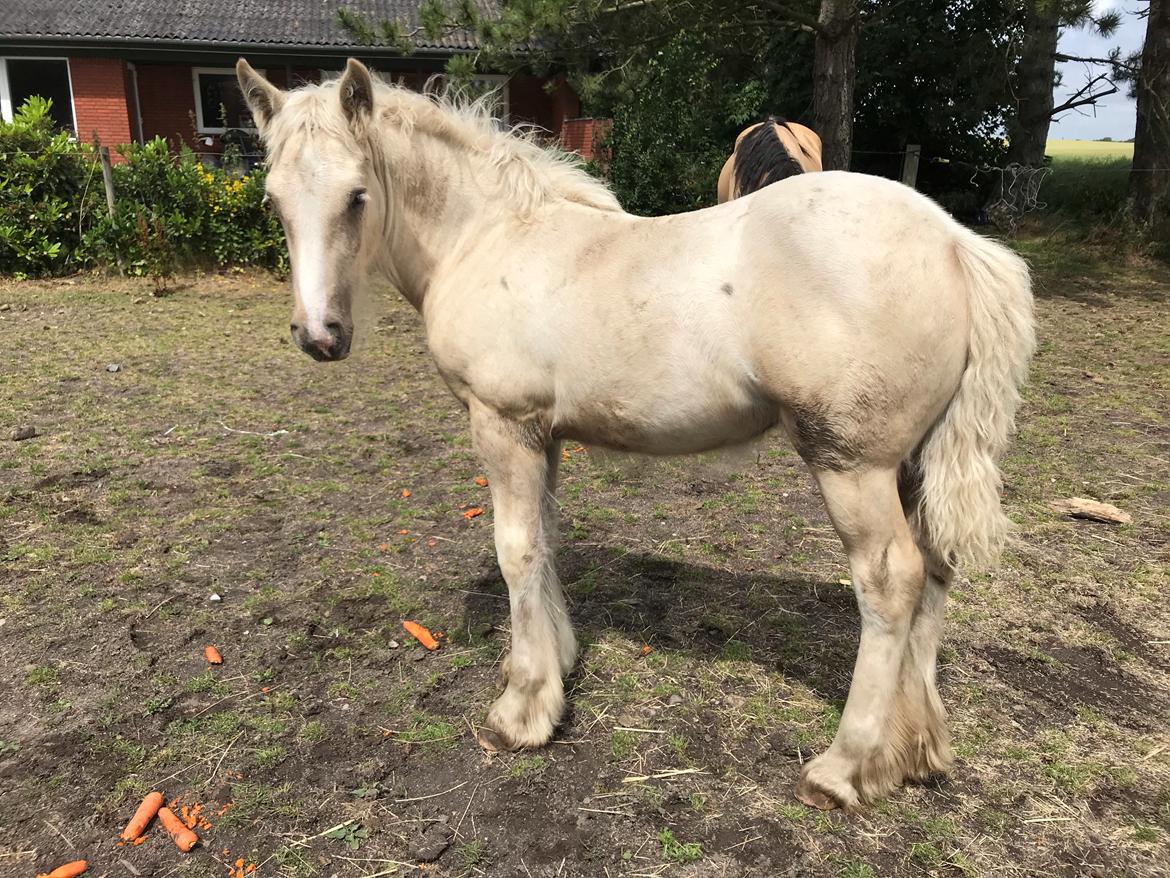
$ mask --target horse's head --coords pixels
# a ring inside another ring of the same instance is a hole
[[[363,281],[371,246],[369,230],[376,225],[377,193],[365,134],[373,112],[374,87],[368,69],[351,58],[337,87],[282,91],[260,75],[242,58],[236,68],[240,87],[268,150],[267,196],[283,225],[291,259],[295,306],[290,326],[293,338],[301,349],[319,361],[342,360],[349,354],[353,333],[352,304],[357,287]]]

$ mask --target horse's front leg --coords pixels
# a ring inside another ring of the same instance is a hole
[[[506,419],[474,400],[470,405],[473,439],[488,471],[494,507],[495,541],[499,563],[509,592],[513,646],[504,666],[505,691],[492,706],[479,740],[488,749],[511,749],[548,743],[565,707],[562,676],[572,668],[576,654],[576,643],[554,565],[555,515],[550,493],[555,487],[558,446],[537,424]]]

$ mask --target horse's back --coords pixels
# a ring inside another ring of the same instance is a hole
[[[887,432],[897,453],[950,397],[966,362],[968,327],[966,282],[954,250],[959,235],[971,235],[926,197],[898,183],[865,175],[830,172],[790,179],[738,201],[742,213],[738,264],[744,266],[744,325],[749,338],[749,357],[763,384],[797,416],[817,413],[838,422],[838,432],[857,431],[857,441],[881,441],[876,432]]]

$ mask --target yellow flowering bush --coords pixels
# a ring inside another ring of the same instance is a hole
[[[117,199],[113,220],[103,213],[85,237],[90,260],[112,262],[118,255],[131,272],[155,275],[164,263],[180,268],[255,266],[281,271],[287,267],[287,254],[280,224],[264,204],[264,169],[259,167],[243,176],[223,169],[206,167],[186,147],[176,156],[161,137],[142,145],[130,145],[121,151],[126,160],[113,168]],[[141,238],[143,226],[159,230],[148,243]]]

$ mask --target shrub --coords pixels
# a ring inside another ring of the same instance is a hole
[[[253,266],[282,270],[288,266],[281,225],[264,205],[264,172],[261,167],[241,177],[227,171],[205,167],[186,146],[175,156],[164,140],[158,137],[144,145],[130,145],[119,150],[126,160],[113,168],[117,199],[113,220],[105,215],[92,229],[86,241],[96,259],[109,263],[120,255],[129,272],[159,277],[172,267],[201,268]]]
[[[647,63],[643,81],[631,86],[628,99],[616,105],[609,145],[614,150],[608,178],[623,207],[635,213],[652,215],[691,210],[714,203],[719,172],[731,150],[736,132],[759,117],[767,96],[759,81],[727,83],[715,75],[720,59],[703,48],[701,37],[683,33]]]
[[[92,147],[76,142],[68,132],[55,130],[49,112],[51,101],[31,96],[8,123],[0,121],[0,273],[27,276],[53,274],[120,263],[131,274],[153,276],[160,292],[170,274],[180,269],[255,266],[284,272],[289,264],[279,220],[263,205],[265,169],[258,168],[242,176],[228,170],[207,168],[186,147],[176,156],[162,138],[119,148],[125,161],[112,167],[116,199],[112,218],[105,203],[100,164]]]
[[[77,253],[83,229],[100,203],[94,187],[96,166],[89,152],[73,141],[67,132],[55,131],[49,113],[51,101],[34,95],[23,103],[10,122],[0,121],[0,272],[20,276],[59,273],[78,268]],[[100,191],[100,169],[95,183]]]

